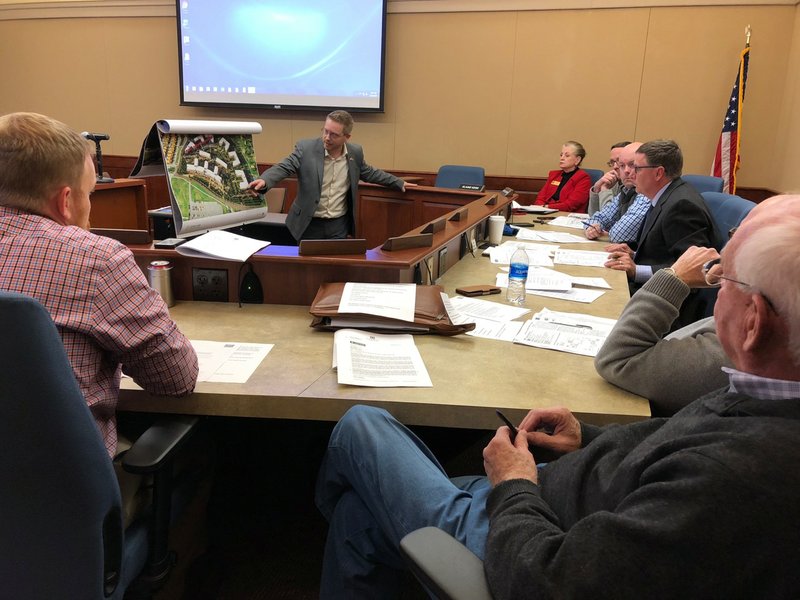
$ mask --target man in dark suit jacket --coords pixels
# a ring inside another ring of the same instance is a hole
[[[691,246],[718,247],[718,234],[709,210],[700,194],[680,177],[683,164],[682,153],[677,143],[671,140],[655,140],[644,144],[636,151],[634,162],[636,190],[651,200],[652,207],[647,216],[638,237],[635,251],[626,244],[616,244],[606,247],[610,254],[606,267],[626,271],[630,282],[631,294],[640,288],[657,270],[668,267]],[[676,327],[683,326],[702,317],[705,309],[703,297],[695,292],[683,305]]]
[[[291,155],[268,169],[249,185],[251,189],[258,192],[265,192],[287,177],[296,175],[298,180],[298,193],[289,210],[286,221],[287,227],[296,240],[345,238],[355,232],[359,180],[399,189],[405,191],[405,182],[395,176],[373,167],[365,162],[362,147],[349,142],[353,125],[353,117],[345,111],[334,111],[327,116],[321,137],[299,141]]]

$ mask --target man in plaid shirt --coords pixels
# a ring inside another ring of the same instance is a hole
[[[633,166],[635,152],[642,145],[638,141],[624,147],[617,162],[618,173],[621,184],[618,194],[608,203],[590,217],[585,226],[585,234],[588,239],[596,239],[607,232],[610,242],[619,243],[629,243],[633,245],[636,241],[650,205],[650,201],[644,196],[636,193],[635,184],[635,173]]]
[[[62,123],[35,113],[15,113],[0,117],[0,289],[30,295],[45,306],[58,328],[78,382],[101,433],[110,457],[117,453],[116,405],[118,400],[121,370],[153,395],[183,396],[193,391],[199,370],[194,348],[171,319],[164,301],[149,285],[128,248],[117,241],[89,233],[90,196],[96,180],[90,144]]]

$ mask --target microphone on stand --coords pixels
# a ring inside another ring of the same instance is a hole
[[[100,141],[111,139],[109,135],[104,133],[93,133],[85,131],[81,133],[82,137],[95,143],[96,149],[97,174],[96,179],[96,183],[113,183],[115,179],[103,175],[102,156]]]

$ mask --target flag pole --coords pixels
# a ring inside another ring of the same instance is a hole
[[[751,27],[749,23],[745,28],[746,44],[746,48],[750,48]]]

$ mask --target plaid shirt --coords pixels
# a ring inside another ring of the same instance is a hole
[[[64,227],[48,218],[0,205],[0,289],[34,297],[48,310],[58,329],[78,382],[99,428],[110,456],[115,456],[117,445],[115,410],[118,399],[121,369],[143,388],[154,395],[180,396],[190,393],[194,388],[198,372],[197,357],[190,343],[177,328],[160,296],[151,288],[127,247],[113,240],[95,235],[73,226]]]
[[[800,398],[800,381],[781,380],[763,377],[744,372],[728,367],[721,368],[729,376],[730,384],[730,391],[741,393],[762,400],[772,400]]]
[[[637,194],[624,215],[618,216],[620,199],[622,192],[621,192],[597,212],[592,215],[587,221],[590,225],[596,223],[600,224],[603,230],[608,232],[610,241],[616,243],[635,242],[650,207],[650,200],[641,194]]]

